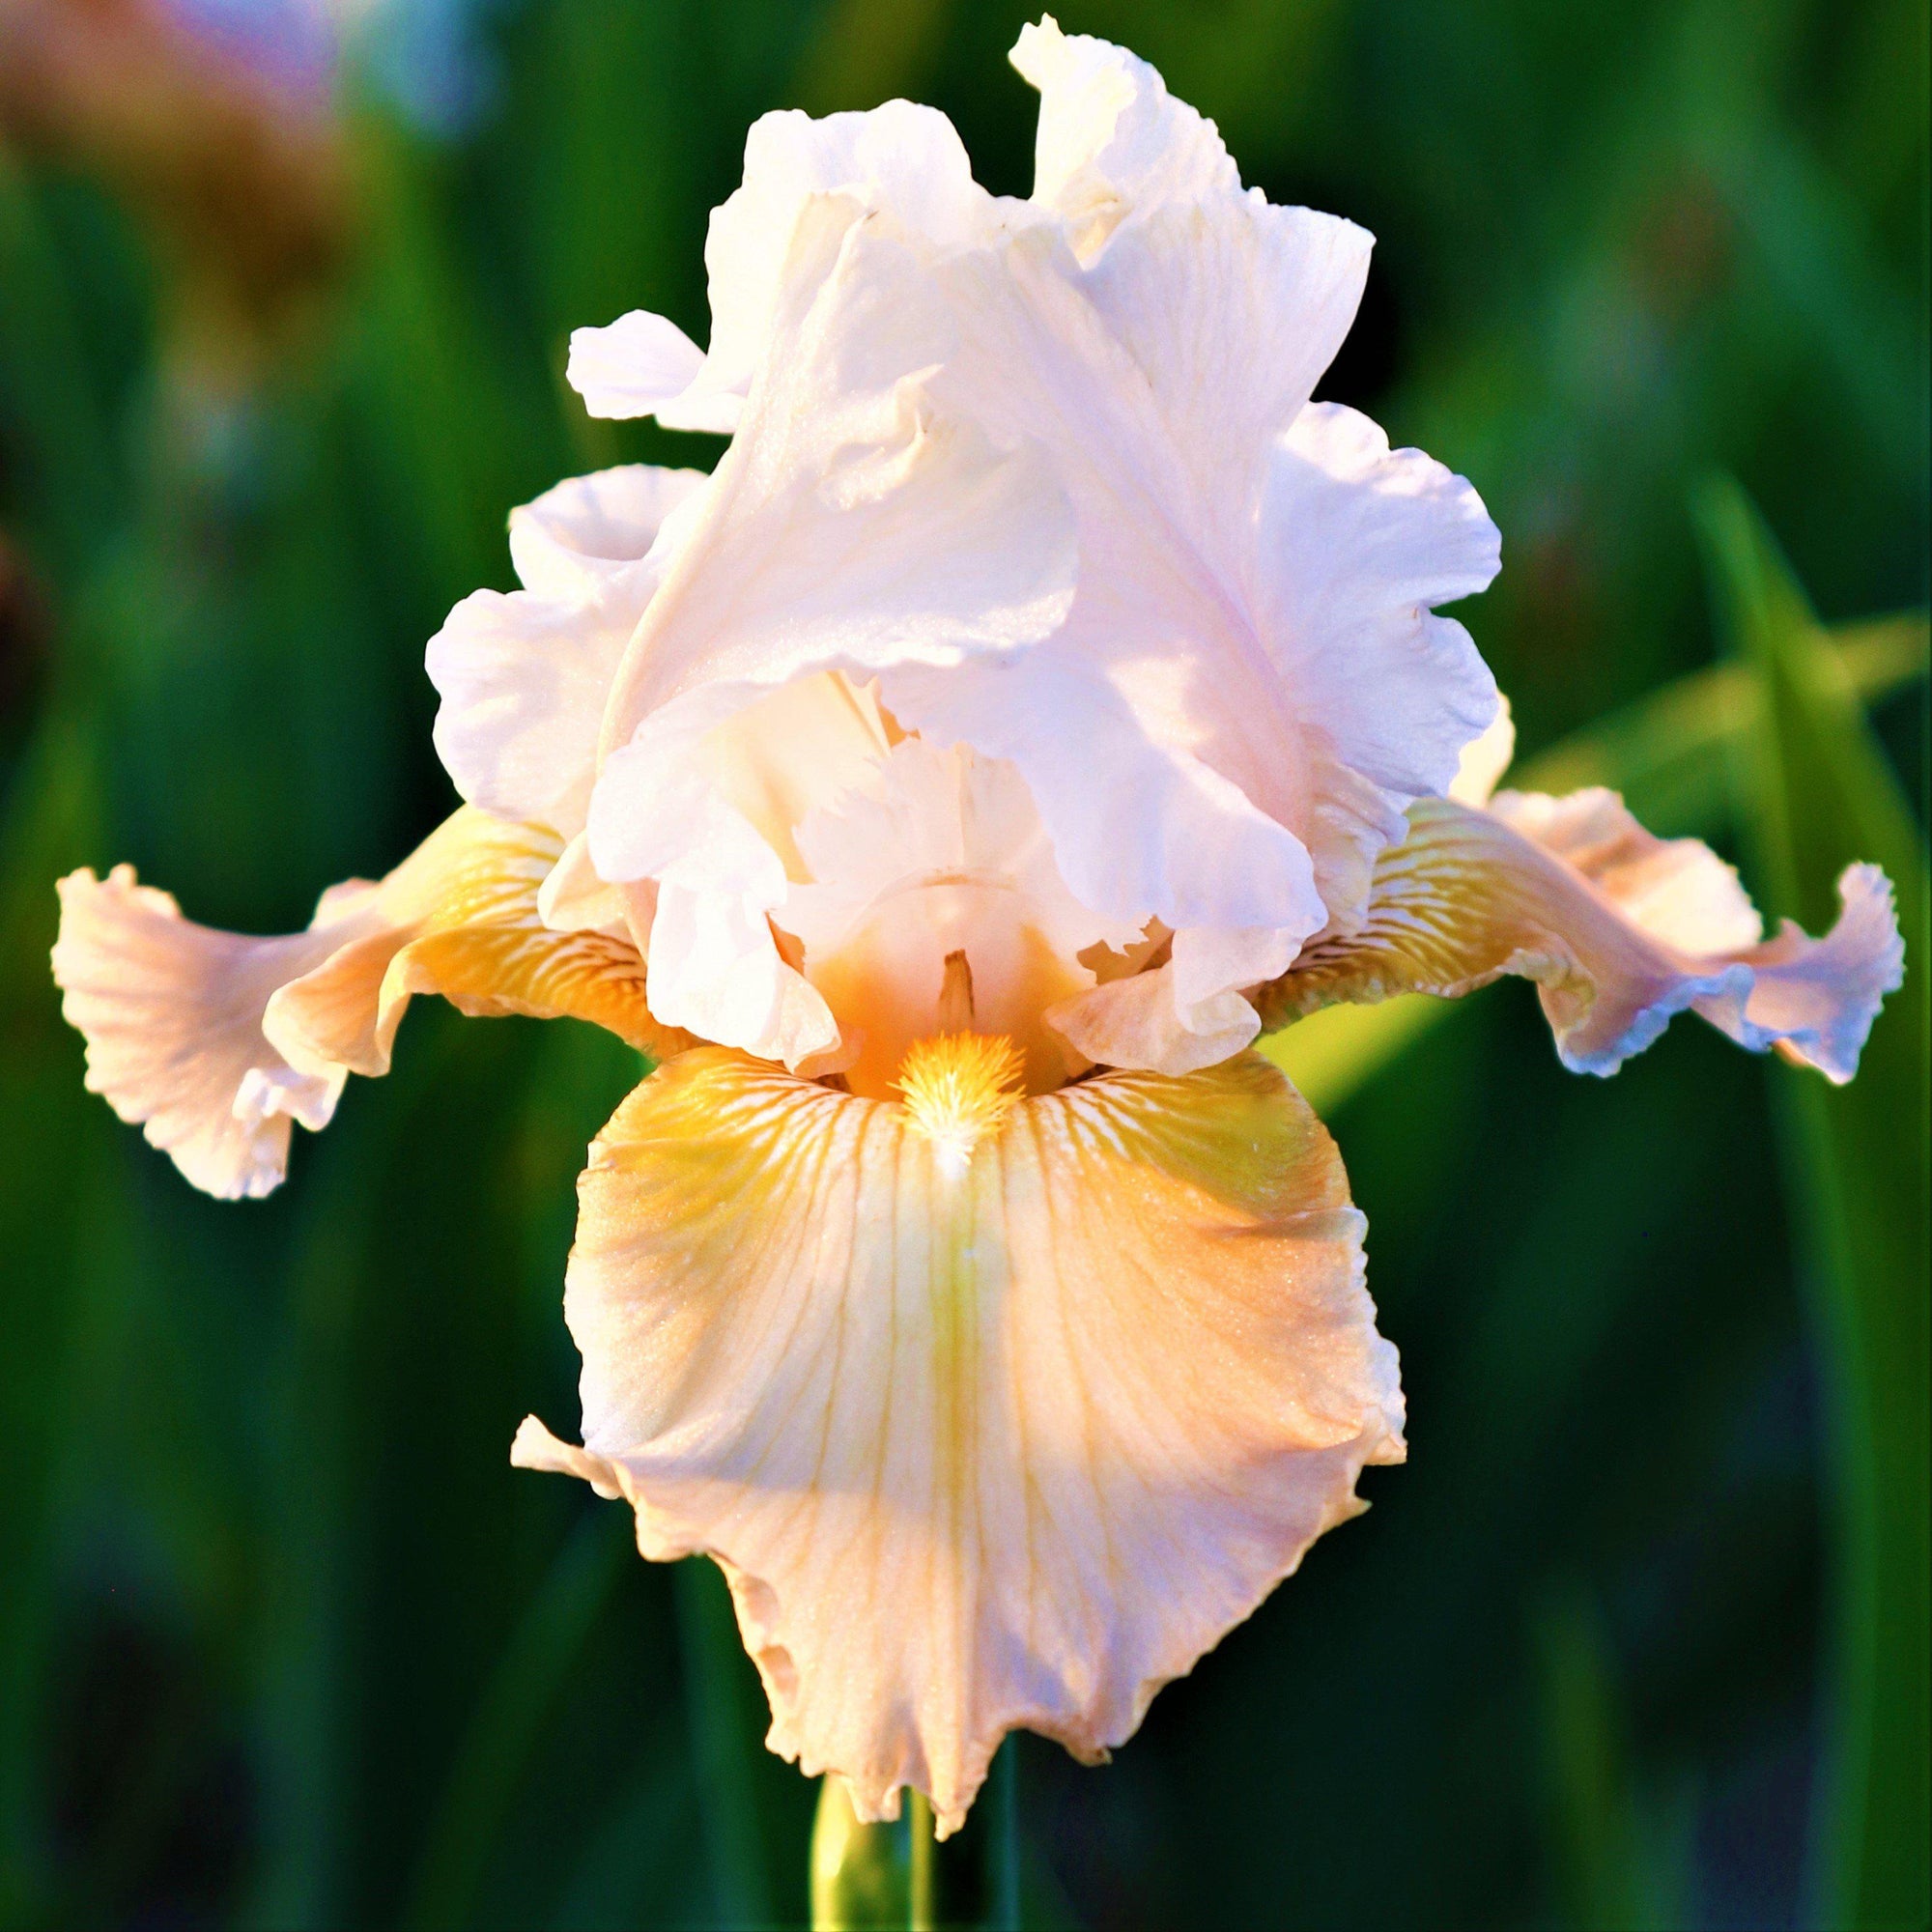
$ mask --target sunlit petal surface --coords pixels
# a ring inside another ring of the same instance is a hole
[[[582,1452],[526,1423],[516,1459],[581,1474],[636,1504],[640,1548],[655,1558],[707,1550],[727,1568],[744,1635],[773,1701],[772,1747],[811,1772],[838,1768],[867,1817],[895,1810],[900,1784],[927,1790],[946,1829],[958,1825],[1004,1730],[1024,1723],[1094,1757],[1134,1731],[1152,1694],[1250,1611],[1324,1529],[1360,1510],[1353,1484],[1364,1463],[1401,1460],[1402,1405],[1394,1349],[1378,1337],[1362,1276],[1362,1228],[1331,1140],[1280,1074],[1251,1056],[1184,1079],[1121,1074],[1019,1102],[955,1173],[903,1105],[847,1097],[714,1049],[684,1055],[637,1091],[592,1148],[565,1306],[584,1358]]]

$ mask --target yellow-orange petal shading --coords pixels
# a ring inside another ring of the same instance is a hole
[[[1280,1073],[1252,1054],[1193,1075],[1112,1074],[1012,1102],[952,1179],[907,1106],[840,1094],[719,1048],[673,1060],[634,1092],[591,1149],[565,1306],[583,1357],[583,1450],[526,1422],[512,1454],[521,1464],[568,1470],[632,1501],[646,1556],[710,1552],[723,1566],[772,1704],[772,1748],[848,1780],[862,1816],[892,1815],[905,1784],[927,1792],[945,1832],[959,1825],[1003,1733],[1024,1725],[1094,1758],[1132,1734],[1153,1693],[1248,1614],[1324,1529],[1359,1511],[1353,1484],[1364,1463],[1401,1460],[1402,1404],[1394,1350],[1377,1335],[1362,1274],[1362,1227],[1331,1139]]]

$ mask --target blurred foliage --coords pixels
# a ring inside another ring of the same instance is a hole
[[[627,1049],[575,1025],[412,1016],[389,1080],[359,1083],[269,1203],[208,1203],[87,1094],[45,971],[58,872],[129,858],[201,920],[286,930],[331,879],[381,872],[447,809],[420,651],[456,596],[508,580],[504,512],[571,469],[717,445],[583,418],[560,382],[566,330],[647,303],[704,335],[701,237],[757,112],[923,97],[952,113],[989,186],[1025,189],[1033,98],[1004,65],[1020,9],[937,0],[509,0],[478,14],[491,84],[467,127],[431,134],[352,71],[338,131],[346,252],[268,347],[195,328],[216,232],[178,229],[86,145],[0,139],[0,1231],[8,1289],[0,1372],[0,1915],[18,1923],[696,1924],[806,1916],[814,1792],[760,1747],[761,1699],[710,1569],[637,1563],[622,1512],[505,1462],[518,1417],[577,1415],[558,1291],[584,1144],[639,1071]],[[1327,1101],[1372,1230],[1373,1283],[1411,1391],[1412,1463],[1370,1480],[1375,1515],[1336,1534],[1096,1772],[1032,1739],[1003,1768],[1026,1921],[1094,1925],[1909,1921],[1925,1852],[1898,1770],[1927,1747],[1909,1586],[1923,1586],[1923,1270],[1924,1107],[1901,1036],[1925,1013],[1919,976],[1875,1034],[1871,1078],[1836,1094],[1685,1022],[1608,1086],[1563,1075],[1525,988],[1492,991],[1370,1050],[1331,1040]],[[1467,617],[1514,700],[1533,777],[1628,780],[1660,831],[1732,834],[1718,768],[1738,745],[1746,857],[1769,909],[1807,917],[1841,862],[1918,851],[1926,767],[1921,631],[1842,631],[1829,660],[1756,537],[1718,544],[1738,656],[1717,671],[1687,499],[1714,466],[1743,479],[1826,618],[1841,625],[1927,601],[1927,22],[1919,0],[1654,0],[1592,10],[1504,0],[1113,0],[1061,17],[1134,44],[1220,124],[1251,182],[1361,219],[1381,238],[1360,326],[1324,386],[1471,475],[1505,531],[1504,576]],[[1874,699],[1870,736],[1834,665]]]

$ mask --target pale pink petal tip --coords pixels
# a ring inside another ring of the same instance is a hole
[[[312,932],[267,940],[215,931],[185,921],[171,895],[138,884],[132,867],[123,864],[102,880],[84,868],[58,882],[63,915],[52,957],[54,977],[64,993],[63,1013],[87,1040],[87,1085],[169,1156],[194,1185],[220,1198],[257,1198],[271,1191],[284,1179],[292,1120],[314,1130],[328,1122],[344,1083],[343,1070],[305,1074],[291,1065],[262,1033],[263,1012],[273,990],[320,961],[339,940]]]
[[[1883,1000],[1904,982],[1904,952],[1890,881],[1877,866],[1862,864],[1848,867],[1836,883],[1841,914],[1826,936],[1813,940],[1788,920],[1776,937],[1754,952],[1751,982],[1734,1016],[1699,1009],[1742,1043],[1757,1050],[1775,1048],[1785,1058],[1816,1068],[1835,1085],[1850,1082]]]

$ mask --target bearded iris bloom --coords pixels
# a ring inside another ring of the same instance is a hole
[[[1042,21],[1013,57],[1042,98],[1033,196],[987,196],[944,116],[903,103],[821,121],[779,113],[752,130],[743,185],[712,219],[709,348],[643,312],[574,338],[569,374],[591,411],[730,436],[714,473],[630,467],[566,482],[510,518],[520,591],[465,599],[428,648],[440,752],[466,804],[385,880],[332,887],[304,933],[260,940],[198,928],[127,869],[66,879],[55,968],[96,1088],[211,1193],[257,1196],[281,1180],[293,1123],[325,1125],[350,1073],[382,1073],[409,999],[595,1021],[661,1061],[592,1144],[565,1302],[583,1361],[582,1447],[527,1420],[511,1453],[630,1502],[644,1555],[718,1560],[773,1706],[772,1747],[846,1779],[861,1817],[889,1815],[911,1785],[955,1829],[1006,1731],[1027,1726],[1097,1757],[1359,1503],[1360,1469],[1404,1457],[1401,1380],[1364,1286],[1363,1227],[1331,1139],[1254,1039],[1325,1005],[1532,978],[1567,1065],[1607,1074],[1689,1008],[1738,1039],[1846,1079],[1902,956],[1885,878],[1853,866],[1830,934],[1766,937],[1734,874],[1703,844],[1651,838],[1607,791],[1558,799],[1493,791],[1509,758],[1508,713],[1466,631],[1435,609],[1484,589],[1498,568],[1498,534],[1469,484],[1312,392],[1355,314],[1371,241],[1351,224],[1244,191],[1217,134],[1132,56]]]

